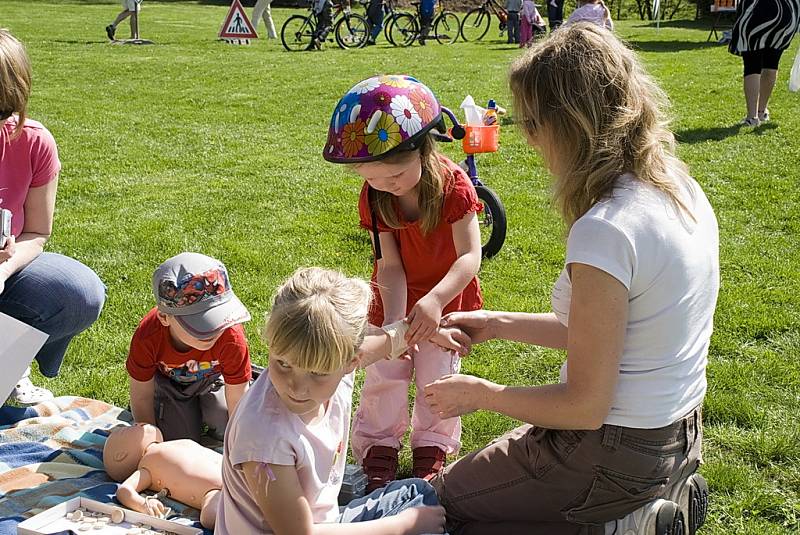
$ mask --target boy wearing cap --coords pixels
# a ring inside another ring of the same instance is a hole
[[[199,441],[203,423],[208,426],[210,435],[221,438],[230,415],[247,388],[252,376],[248,344],[241,323],[250,320],[250,314],[233,292],[225,266],[217,260],[197,253],[183,253],[167,260],[156,269],[152,283],[157,304],[141,321],[132,339],[126,365],[130,378],[131,408],[135,422],[150,423],[160,428],[165,440],[187,438]]]

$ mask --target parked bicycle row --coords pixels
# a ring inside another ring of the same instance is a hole
[[[334,42],[342,49],[353,49],[375,44],[382,33],[388,43],[394,46],[406,47],[416,43],[423,45],[432,40],[447,46],[459,40],[476,41],[483,39],[489,32],[494,17],[497,21],[500,38],[506,30],[508,12],[497,0],[485,0],[482,5],[467,12],[463,19],[447,9],[445,0],[425,0],[412,2],[413,12],[398,10],[394,0],[356,0],[366,10],[364,15],[354,12],[351,7],[350,0],[312,0],[307,15],[293,14],[281,28],[281,41],[287,51],[297,51],[319,49],[327,42]]]

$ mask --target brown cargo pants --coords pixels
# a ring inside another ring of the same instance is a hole
[[[693,473],[700,464],[702,436],[701,412],[699,406],[684,417],[665,427],[656,429],[639,429],[608,425],[592,431],[553,430],[524,425],[497,439],[484,448],[471,453],[447,467],[432,483],[447,513],[447,530],[454,535],[494,534],[511,535],[554,535],[603,533],[602,525],[607,521],[622,517],[655,498],[666,498],[674,486]]]

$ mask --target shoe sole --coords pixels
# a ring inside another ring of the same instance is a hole
[[[666,501],[659,509],[656,518],[654,535],[686,535],[684,516],[678,505],[671,501]]]
[[[687,484],[691,485],[689,494],[688,513],[689,535],[694,535],[699,528],[704,524],[708,512],[709,492],[709,488],[705,479],[699,474],[694,474],[688,478]]]

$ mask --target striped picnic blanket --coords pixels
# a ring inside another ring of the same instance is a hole
[[[16,535],[18,523],[46,509],[73,497],[82,496],[104,502],[112,502],[119,485],[108,477],[103,468],[102,451],[109,429],[119,425],[129,425],[125,420],[126,411],[101,401],[71,396],[65,396],[28,408],[3,406],[0,410],[0,535]],[[183,504],[166,499],[165,502],[179,518],[169,518],[200,529],[199,512]]]

